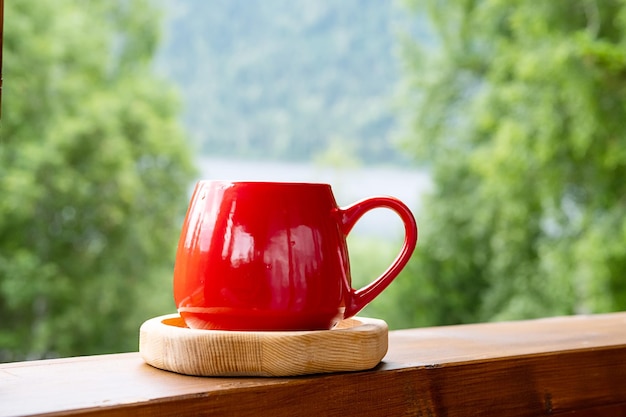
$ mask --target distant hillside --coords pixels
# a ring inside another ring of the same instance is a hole
[[[392,1],[370,0],[309,0],[305,1],[277,0],[171,0],[162,2],[167,10],[166,33],[157,61],[158,70],[180,86],[186,106],[185,125],[205,156],[231,156],[286,160],[310,160],[316,157],[342,159],[354,162],[392,162],[401,159],[391,142],[395,121],[390,107],[393,91],[399,76],[395,32],[401,15]]]

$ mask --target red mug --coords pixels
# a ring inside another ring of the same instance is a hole
[[[329,184],[259,182],[201,181],[196,184],[181,232],[174,271],[174,299],[179,313],[188,327],[196,329],[264,331],[273,330],[314,330],[331,329],[341,320],[354,316],[388,286],[407,263],[416,245],[418,232],[414,217],[406,205],[394,197],[371,197],[342,208],[338,207]],[[387,208],[396,212],[404,223],[405,237],[400,253],[387,270],[370,284],[359,290],[352,289],[346,237],[357,221],[368,211],[376,208]]]

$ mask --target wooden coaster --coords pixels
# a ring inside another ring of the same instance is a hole
[[[140,329],[140,353],[147,363],[157,368],[183,374],[201,376],[289,376],[320,373],[366,370],[375,367],[386,354],[388,346],[388,326],[383,320],[357,317],[340,322],[333,330],[309,331],[288,331],[265,332],[198,330],[188,328],[178,313],[153,318],[143,323]]]

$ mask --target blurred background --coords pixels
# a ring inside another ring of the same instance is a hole
[[[137,350],[138,326],[146,319],[175,311],[172,298],[172,272],[178,236],[193,184],[200,178],[329,182],[341,206],[377,193],[400,197],[414,210],[420,229],[418,248],[406,270],[361,315],[381,318],[397,328],[626,310],[626,3],[620,0],[499,1],[435,0],[388,2],[373,0],[209,0],[7,0],[5,6],[2,118],[0,122],[0,362]],[[362,286],[384,270],[401,247],[402,225],[391,213],[368,213],[348,237],[354,286]]]

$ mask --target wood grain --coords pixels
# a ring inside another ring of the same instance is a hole
[[[389,332],[389,350],[382,364],[370,371],[276,378],[259,378],[193,377],[159,370],[146,364],[138,353],[15,363],[0,365],[0,416],[30,415],[151,416],[179,415],[184,416],[403,416],[540,416],[544,415],[605,416],[626,417],[626,312],[605,315],[566,317],[528,321],[416,329]]]
[[[195,330],[187,328],[180,316],[173,314],[148,320],[140,327],[140,353],[147,363],[158,368],[188,375],[205,376],[290,376],[331,372],[364,370],[374,368],[386,354],[388,346],[388,325],[382,320],[363,318],[355,318],[342,321],[335,329],[327,331],[268,332]]]

